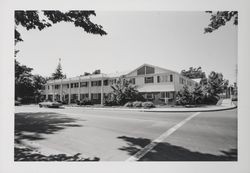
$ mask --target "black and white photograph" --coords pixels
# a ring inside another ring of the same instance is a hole
[[[15,31],[14,40],[15,87],[14,134],[14,162],[31,161],[135,161],[225,161],[236,162],[238,158],[237,134],[238,108],[238,84],[237,80],[238,70],[238,11],[124,11],[72,10],[14,10]]]
[[[246,0],[125,0],[70,0],[42,0],[1,0],[0,5],[0,84],[0,173],[66,173],[70,172],[77,173],[163,173],[167,172],[174,173],[249,173],[250,169],[250,125],[249,85],[250,65],[250,3]]]

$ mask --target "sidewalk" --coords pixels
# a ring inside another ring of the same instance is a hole
[[[98,107],[80,107],[80,108],[91,110],[97,110],[116,111],[129,111],[148,112],[205,112],[220,111],[234,109],[238,107],[230,100],[232,99],[225,99],[218,105],[211,105],[202,107],[186,108],[173,108],[175,107],[167,108],[153,108],[149,109],[139,108],[117,108],[113,107],[111,108],[107,107],[107,108],[102,107],[96,108]],[[79,107],[75,107],[75,108],[79,108]],[[73,108],[72,106],[71,108]]]

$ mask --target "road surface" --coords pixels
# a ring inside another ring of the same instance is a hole
[[[101,161],[185,161],[220,161],[237,160],[237,109],[224,111],[197,113],[193,112],[183,113],[158,113],[127,111],[88,110],[75,107],[62,109],[44,108],[38,108],[38,106],[15,106],[15,144],[28,146],[46,155],[55,154],[64,154],[73,155],[80,152],[82,158],[97,158]]]

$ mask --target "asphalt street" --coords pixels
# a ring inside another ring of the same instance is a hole
[[[87,110],[83,108],[69,107],[64,109],[38,108],[38,106],[15,106],[15,143],[31,147],[46,155],[53,154],[67,154],[72,155],[78,153],[84,158],[97,158],[101,161],[126,161],[130,158],[136,156],[138,161],[220,161],[237,160],[237,109],[224,111],[197,113],[193,112],[183,113],[154,113],[146,112],[124,111]]]

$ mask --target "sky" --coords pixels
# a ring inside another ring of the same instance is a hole
[[[54,25],[41,31],[37,30],[31,30],[27,31],[23,28],[19,26],[18,28],[24,41],[17,43],[16,48],[20,51],[16,57],[19,62],[33,68],[33,74],[39,74],[43,76],[50,76],[55,70],[58,64],[60,57],[63,72],[69,77],[79,76],[85,72],[92,72],[97,69],[101,69],[102,73],[110,73],[127,71],[131,71],[145,63],[150,64],[179,72],[184,69],[186,70],[190,67],[202,67],[202,69],[207,75],[212,71],[221,72],[226,80],[227,78],[232,85],[236,80],[237,52],[237,27],[230,22],[212,33],[204,34],[204,28],[209,24],[210,14],[203,12],[178,12],[156,11],[96,11],[96,16],[90,17],[93,22],[103,26],[103,28],[108,34],[104,36],[89,34],[85,32],[82,28],[76,27],[71,23],[62,22]]]

